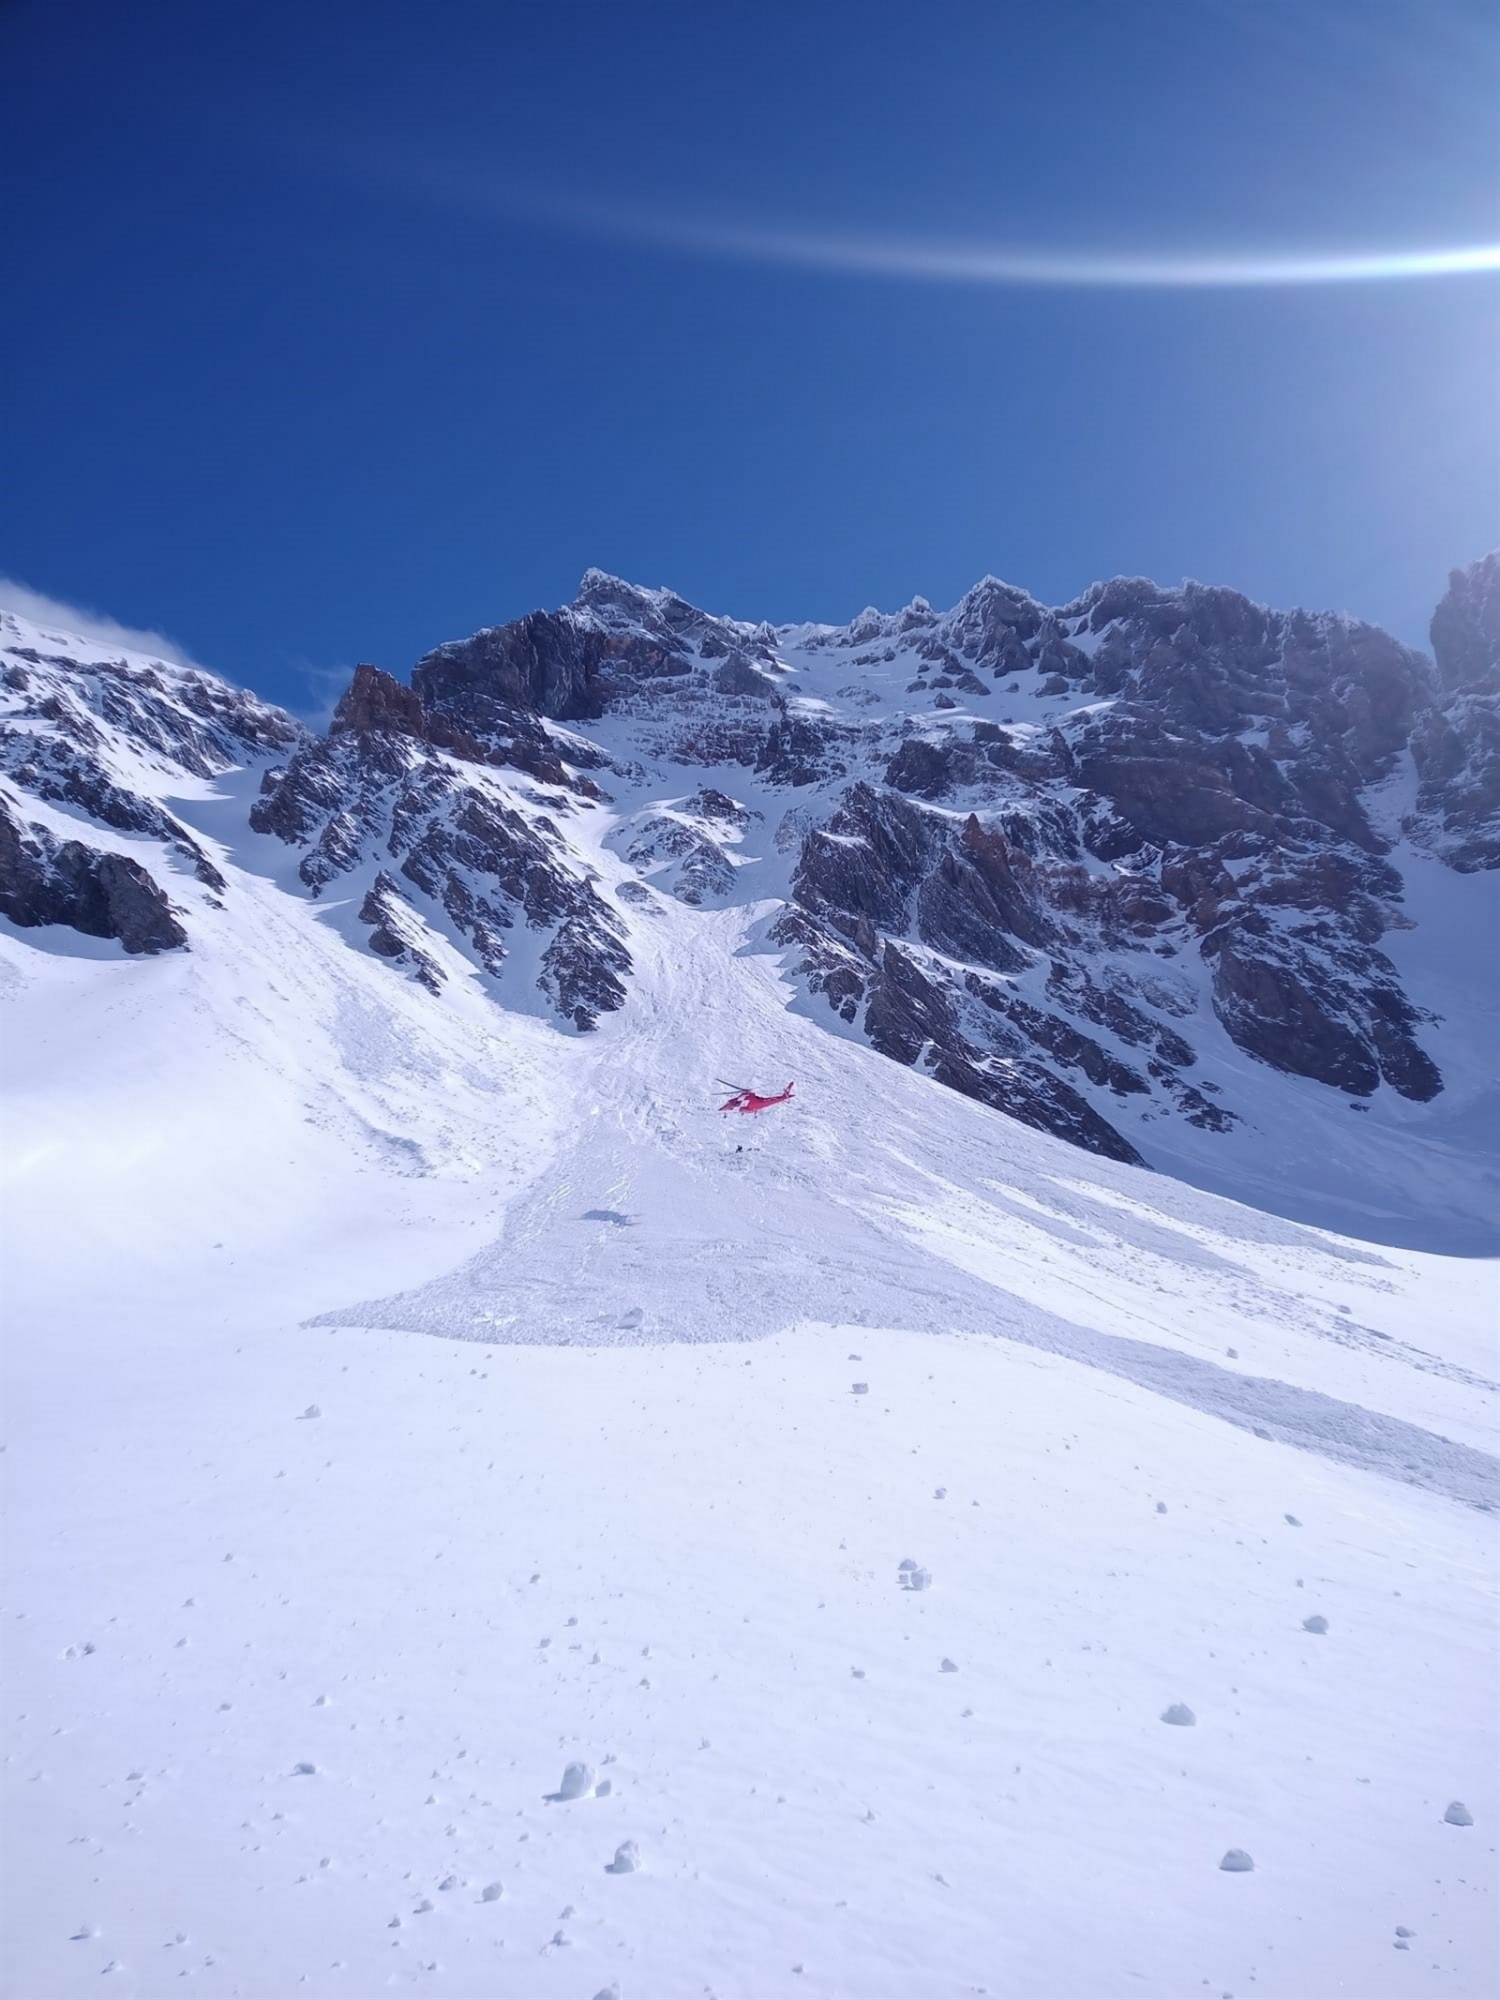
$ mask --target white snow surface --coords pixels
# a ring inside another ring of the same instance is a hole
[[[0,929],[5,1337],[5,1995],[366,1996],[409,1989],[466,2000],[834,2000],[1079,2000],[1488,1994],[1497,1962],[1494,1508],[1500,1501],[1493,1264],[1339,1237],[1035,1134],[827,1030],[760,942],[775,890],[723,908],[622,905],[635,964],[628,1006],[583,1039],[509,1011],[449,940],[439,1000],[351,944],[346,910],[290,891],[290,851],[242,832],[248,771],[169,793],[228,881],[229,922],[187,873],[171,875],[193,950],[137,960],[68,932]],[[628,873],[608,842],[636,798],[574,830],[607,886]],[[797,1095],[759,1120],[720,1117],[721,1078]],[[785,865],[754,797],[766,878]],[[113,839],[160,871],[159,843]]]

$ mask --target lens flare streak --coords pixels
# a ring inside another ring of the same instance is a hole
[[[709,223],[655,214],[569,206],[551,208],[553,219],[596,231],[694,253],[854,274],[976,285],[1178,288],[1268,287],[1500,273],[1500,244],[1400,250],[1366,250],[1337,254],[1250,253],[1238,254],[1098,253],[978,246]]]
[[[607,241],[707,257],[824,272],[974,286],[1190,289],[1285,287],[1500,274],[1500,242],[1403,249],[1190,251],[1052,248],[912,238],[886,234],[765,224],[502,183],[488,175],[397,152],[339,149],[334,156],[343,170],[513,225],[558,229]]]

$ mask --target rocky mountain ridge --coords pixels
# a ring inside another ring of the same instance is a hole
[[[187,827],[162,801],[181,780],[208,780],[296,744],[306,732],[287,714],[211,674],[79,642],[69,635],[40,632],[12,613],[0,611],[0,913],[24,929],[57,924],[95,938],[118,939],[129,953],[153,953],[187,945],[188,938],[153,867],[123,851],[110,835],[161,843],[168,868],[187,869],[217,899],[226,880]]]
[[[1446,1081],[1427,1044],[1430,1010],[1410,994],[1386,945],[1413,922],[1400,857],[1421,854],[1459,875],[1500,867],[1500,555],[1454,574],[1433,622],[1435,664],[1373,627],[1334,614],[1271,611],[1225,589],[1114,579],[1055,609],[988,577],[945,614],[918,599],[895,615],[866,611],[845,627],[752,625],[590,570],[574,603],[437,647],[403,681],[361,665],[321,737],[210,675],[47,638],[6,613],[0,719],[0,912],[22,927],[61,923],[142,954],[190,945],[194,919],[173,903],[171,876],[191,875],[215,921],[225,878],[174,802],[237,768],[262,772],[247,828],[287,852],[298,891],[346,909],[365,946],[439,995],[456,968],[489,983],[501,1003],[545,1010],[582,1031],[628,1003],[635,938],[666,909],[741,906],[826,1023],[1004,1112],[1115,1159],[1140,1160],[1154,1122],[1227,1138],[1253,1111],[1238,1056],[1363,1108],[1382,1089],[1416,1107],[1439,1099]]]

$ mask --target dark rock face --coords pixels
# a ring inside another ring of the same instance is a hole
[[[222,892],[224,879],[186,829],[156,802],[117,783],[87,737],[62,734],[42,736],[27,730],[0,728],[0,768],[20,790],[46,802],[77,808],[91,820],[120,832],[143,835],[167,843],[176,854],[190,861],[200,881]]]
[[[1138,1152],[1072,1088],[1041,1062],[1017,1055],[1001,1056],[966,1038],[952,989],[930,976],[914,954],[886,941],[870,981],[864,1027],[872,1043],[880,1052],[908,1066],[920,1061],[938,1081],[1038,1129],[1054,1133],[1098,1155],[1140,1165]]]
[[[372,860],[379,870],[360,912],[376,953],[413,970],[435,992],[443,978],[409,891],[415,890],[468,942],[484,971],[499,977],[512,955],[516,927],[549,935],[540,950],[535,982],[558,1014],[583,1031],[626,998],[621,975],[630,969],[620,921],[566,854],[566,842],[543,806],[566,813],[577,790],[598,796],[592,781],[572,779],[534,718],[520,733],[507,720],[489,737],[373,667],[361,666],[325,738],[305,745],[286,767],[268,772],[251,814],[252,827],[304,849],[298,872],[312,893]],[[551,797],[531,790],[521,799],[498,774],[516,769],[567,787]],[[400,887],[385,863],[392,862],[408,889]]]
[[[775,692],[773,683],[755,670],[755,655],[768,656],[775,639],[770,627],[751,628],[710,617],[668,592],[638,590],[599,571],[589,571],[573,606],[554,612],[535,612],[507,626],[486,629],[463,641],[449,643],[424,656],[413,671],[413,687],[425,703],[483,732],[505,728],[510,710],[569,722],[594,719],[608,707],[659,682],[689,676],[698,657],[723,661],[714,676],[718,692],[763,700]]]
[[[413,687],[422,698],[481,729],[492,730],[514,711],[553,716],[561,720],[583,720],[601,712],[596,683],[604,651],[597,635],[578,629],[566,614],[533,613],[512,626],[485,630],[464,641],[447,643],[425,656],[413,671]]]
[[[1434,613],[1430,634],[1438,675],[1445,690],[1453,691],[1468,687],[1493,688],[1500,675],[1500,549],[1463,569],[1451,572],[1448,590]]]
[[[1336,945],[1325,956],[1277,936],[1265,919],[1253,913],[1232,930],[1209,936],[1203,948],[1214,960],[1213,992],[1217,1011],[1237,1044],[1266,1062],[1356,1095],[1369,1095],[1383,1078],[1402,1095],[1421,1102],[1430,1099],[1442,1088],[1438,1070],[1413,1039],[1418,1017],[1402,993],[1388,960],[1375,951],[1356,955]]]
[[[186,946],[187,936],[159,885],[141,865],[129,857],[92,848],[76,840],[59,842],[44,828],[15,818],[0,798],[0,912],[21,927],[64,925],[89,936],[118,940],[129,954],[151,954]]]
[[[572,607],[542,612],[437,648],[416,664],[411,685],[428,712],[473,732],[493,756],[554,783],[562,782],[556,739],[541,726],[543,721],[584,723],[616,710],[648,717],[673,703],[671,756],[682,764],[751,763],[766,742],[768,713],[781,707],[773,670],[775,635],[772,628],[710,617],[669,592],[643,590],[590,570]],[[589,755],[580,737],[569,737],[567,763],[576,767]]]
[[[1164,1092],[1182,1117],[1221,1130],[1234,1118],[1181,1074],[1197,1059],[1188,1040],[1096,983],[1084,968],[1103,953],[1199,954],[1209,970],[1213,1009],[1238,1046],[1273,1067],[1362,1096],[1384,1083],[1415,1101],[1433,1097],[1442,1081],[1418,1039],[1422,1023],[1377,943],[1400,915],[1401,879],[1383,859],[1390,841],[1370,820],[1365,796],[1409,743],[1444,791],[1451,825],[1493,813],[1500,760],[1491,758],[1484,695],[1468,691],[1461,716],[1443,711],[1429,663],[1373,628],[1335,617],[1271,613],[1232,592],[1117,578],[1055,613],[988,579],[943,620],[921,605],[888,620],[869,614],[824,641],[830,647],[899,640],[902,625],[921,622],[920,654],[942,670],[908,685],[907,694],[956,685],[958,673],[1040,677],[1039,695],[1065,695],[1080,705],[1048,728],[924,723],[886,761],[880,787],[858,781],[823,827],[807,832],[778,941],[797,947],[808,982],[887,1052],[911,1061],[912,1034],[892,1034],[887,951],[892,939],[927,949],[920,976],[949,993],[951,1018],[928,1008],[924,1044],[978,1048],[1012,1061],[1025,1050],[1124,1098],[1146,1088]],[[1466,674],[1494,673],[1491,601],[1500,562],[1454,579],[1458,603],[1439,616]],[[1039,953],[1054,963],[1045,1009],[1013,990]],[[1143,1076],[1096,1037],[1153,1048]],[[990,1021],[960,1027],[959,992],[981,997]],[[1481,838],[1468,827],[1455,866],[1480,865]]]
[[[1468,873],[1500,866],[1500,554],[1500,550],[1450,577],[1449,589],[1432,620],[1431,637],[1445,699],[1420,717],[1410,739],[1419,780],[1415,811],[1407,822],[1407,832],[1458,871]]]
[[[630,962],[619,912],[599,896],[589,870],[579,865],[558,819],[604,796],[589,772],[608,770],[609,755],[568,724],[586,724],[610,711],[639,717],[646,735],[660,722],[659,754],[679,764],[754,763],[782,718],[772,629],[711,618],[669,592],[642,590],[590,571],[573,606],[542,612],[440,647],[417,662],[409,688],[371,666],[359,667],[323,741],[305,746],[285,769],[270,773],[252,813],[252,826],[304,849],[298,872],[314,894],[335,878],[375,860],[383,877],[365,900],[372,950],[412,965],[417,951],[401,901],[414,890],[465,939],[486,971],[506,976],[520,929],[542,935],[535,981],[557,1013],[581,1030],[624,1003]],[[735,873],[724,843],[752,817],[723,792],[707,786],[684,806],[634,823],[617,838],[639,868],[670,873],[670,892],[691,905],[726,895]],[[516,790],[517,772],[550,789]]]

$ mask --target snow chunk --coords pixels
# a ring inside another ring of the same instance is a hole
[[[573,1762],[566,1765],[558,1791],[545,1796],[549,1802],[566,1802],[589,1796],[593,1791],[596,1774],[592,1766],[581,1762]]]

